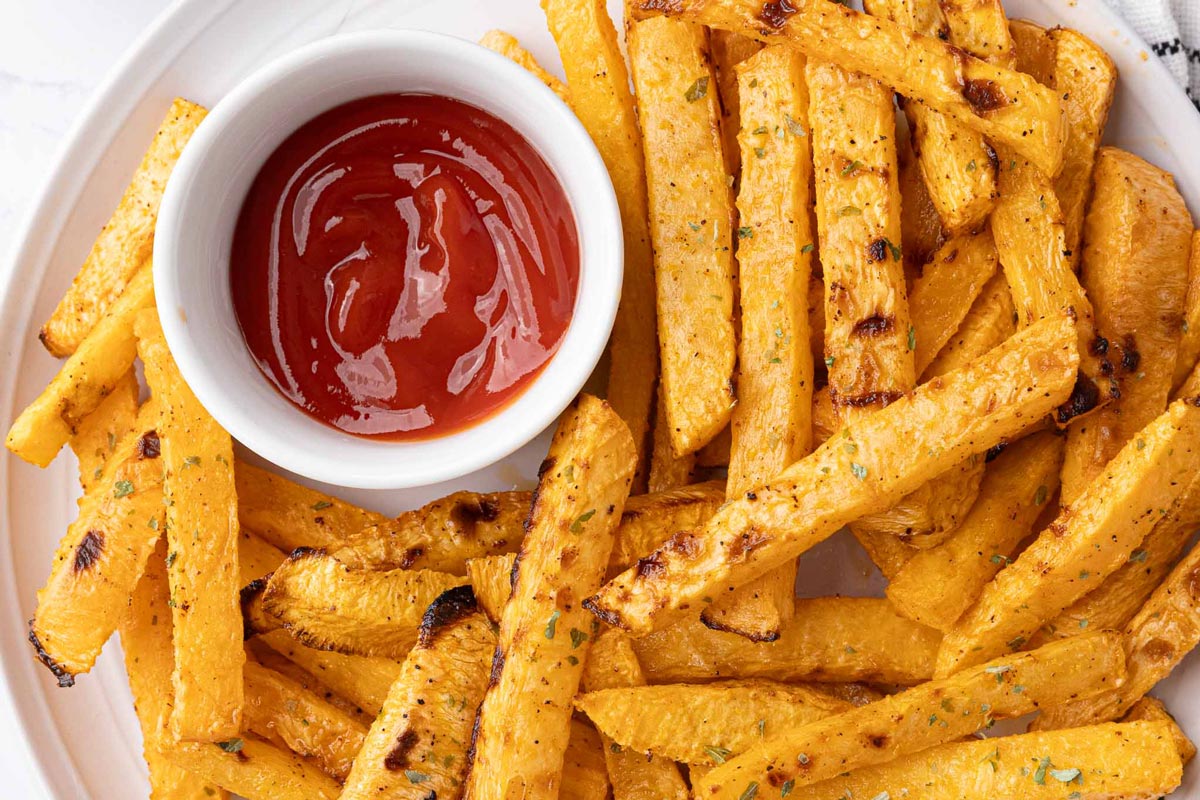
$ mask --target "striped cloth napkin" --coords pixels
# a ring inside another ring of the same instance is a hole
[[[1126,19],[1134,29],[1150,46],[1154,54],[1161,58],[1179,83],[1186,88],[1193,102],[1200,108],[1200,0],[1104,0],[1107,4]]]

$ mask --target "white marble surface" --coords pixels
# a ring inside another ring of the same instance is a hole
[[[27,0],[0,0],[0,107],[0,227],[0,271],[16,268],[11,259],[15,240],[64,139],[93,89],[97,86],[158,13],[170,5],[170,0],[55,0],[51,2],[31,2]]]

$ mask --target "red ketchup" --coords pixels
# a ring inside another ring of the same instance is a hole
[[[256,176],[240,212],[232,245],[230,270],[234,306],[245,341],[262,371],[288,399],[317,419],[351,434],[409,440],[430,438],[460,430],[497,412],[526,388],[561,344],[575,304],[579,273],[578,235],[565,193],[551,170],[529,143],[509,125],[482,110],[451,98],[414,94],[391,94],[365,98],[334,108],[303,125],[277,148]]]

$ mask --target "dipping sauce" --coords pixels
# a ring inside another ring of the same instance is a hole
[[[489,113],[451,98],[416,94],[389,94],[360,99],[325,112],[298,129],[269,157],[252,184],[239,215],[231,250],[231,277],[234,306],[245,341],[262,371],[288,399],[317,419],[352,434],[397,439],[430,438],[460,430],[497,412],[528,386],[557,349],[567,329],[575,302],[579,275],[578,235],[565,193],[547,164],[521,134]]]

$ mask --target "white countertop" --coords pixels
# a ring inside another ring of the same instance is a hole
[[[92,0],[56,0],[52,2],[30,2],[26,0],[0,0],[0,66],[0,195],[0,276],[17,265],[12,264],[14,241],[50,169],[65,135],[69,132],[89,95],[158,13],[170,5],[170,0],[115,0],[103,3]]]

